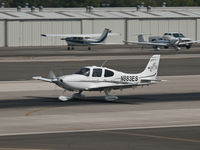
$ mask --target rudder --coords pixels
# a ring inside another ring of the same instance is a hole
[[[141,74],[141,77],[147,79],[155,80],[157,76],[159,64],[160,59],[160,55],[153,55],[150,59],[145,69]]]

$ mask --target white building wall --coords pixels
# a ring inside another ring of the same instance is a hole
[[[125,39],[125,19],[95,19],[93,20],[87,19],[82,21],[80,20],[64,20],[34,21],[8,21],[7,28],[8,46],[49,46],[62,45],[66,45],[66,42],[64,40],[60,40],[60,37],[41,37],[40,34],[70,34],[93,33],[103,33],[104,28],[108,28],[112,30],[112,32],[120,33],[120,36],[108,36],[107,43],[120,43],[122,44]],[[137,41],[137,37],[136,34],[140,33],[144,33],[154,35],[162,35],[166,32],[181,32],[186,36],[195,40],[197,36],[200,41],[200,19],[197,20],[195,19],[138,19],[128,19],[127,24],[128,29],[127,30],[127,36],[129,41]],[[1,21],[0,24],[0,39],[0,46],[4,46],[5,42],[4,38],[5,34],[4,21]],[[146,34],[145,39],[148,39],[148,36]]]
[[[93,26],[94,21],[92,20],[82,20],[82,33],[85,34],[90,34],[94,33],[94,24]]]
[[[22,36],[22,33],[20,25],[21,25],[19,21],[8,21],[7,26],[7,35],[8,33],[7,38],[8,47],[9,46],[23,46],[21,45],[20,45],[22,38],[21,40]]]
[[[151,34],[153,36],[162,36],[164,33],[169,32],[178,32],[182,33],[187,37],[191,38],[195,40],[196,32],[196,20],[194,19],[149,19],[145,20],[141,19],[143,20],[129,20],[128,23],[128,40],[131,41],[137,41],[137,36],[135,36],[139,33],[147,34]],[[199,28],[199,33],[197,32],[200,39],[200,21],[198,21],[197,26],[198,30]],[[147,40],[149,36],[150,35],[144,35],[145,40]]]
[[[197,33],[196,28],[196,24],[195,20],[188,20],[187,27],[187,35],[186,36],[190,38],[195,40],[196,38],[196,31]],[[200,26],[198,27],[199,29],[200,27]]]
[[[121,44],[125,38],[125,20],[123,19],[110,19],[108,20],[93,20],[93,31],[94,29],[93,33],[102,33],[105,28],[108,28],[112,30],[112,33],[118,33],[121,35],[113,36],[108,36],[106,40],[106,43],[119,43]]]
[[[200,40],[200,19],[197,19],[196,25],[197,27],[196,35],[197,33],[197,39],[195,40]]]
[[[9,21],[8,24],[8,46],[51,46],[62,45],[66,45],[66,43],[64,40],[60,40],[61,37],[41,37],[41,34],[80,34],[81,32],[80,25],[80,21]]]
[[[0,47],[6,46],[5,45],[5,25],[4,21],[0,21]]]
[[[128,20],[127,22],[128,26],[127,24],[128,30],[127,28],[128,34],[127,32],[128,36],[127,34],[128,37],[127,40],[130,41],[137,41],[137,35],[135,34],[142,33],[140,21],[138,20]]]

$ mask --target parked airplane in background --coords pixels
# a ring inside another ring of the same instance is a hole
[[[106,28],[105,29],[102,34],[41,34],[41,36],[48,37],[62,37],[61,40],[65,40],[66,41],[68,46],[68,50],[70,50],[70,46],[72,50],[75,48],[72,46],[83,46],[100,45],[107,45],[104,43],[108,35],[110,36],[111,35],[119,35],[119,33],[111,33],[111,30],[110,30]],[[91,50],[91,47],[88,47],[88,50]],[[98,37],[100,38],[97,38]]]
[[[73,74],[71,75],[66,75],[58,77],[56,77],[52,70],[49,74],[49,78],[44,78],[40,76],[36,76],[32,78],[34,79],[54,83],[64,89],[63,95],[59,96],[60,101],[66,101],[72,98],[81,98],[85,97],[81,94],[84,91],[104,91],[106,96],[105,95],[105,100],[112,101],[116,100],[119,98],[116,96],[112,96],[108,94],[112,90],[119,89],[121,90],[125,88],[130,88],[147,85],[153,84],[158,82],[160,80],[156,80],[158,69],[160,57],[160,55],[153,55],[149,61],[144,71],[140,73],[134,74],[129,73],[125,73],[111,69],[101,66],[102,67],[92,66],[87,66],[82,68]],[[78,93],[74,93],[72,97],[65,96],[64,93],[66,90],[73,91],[79,91]]]
[[[145,41],[143,35],[144,34],[138,34],[138,42],[124,41],[124,43],[129,44],[139,44],[143,46],[146,45],[150,45],[156,50],[160,50],[160,47],[168,48],[171,47],[175,48],[176,50],[180,50],[182,46],[183,47],[187,47],[185,48],[190,49],[193,43],[199,43],[200,41],[193,41],[189,38],[187,38],[181,33],[166,33],[162,36],[151,36],[149,37],[149,41]]]

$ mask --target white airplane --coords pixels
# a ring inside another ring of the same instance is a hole
[[[73,98],[77,98],[79,99],[84,98],[84,95],[80,94],[84,91],[104,91],[106,96],[105,95],[105,100],[109,101],[113,101],[118,99],[118,97],[116,96],[109,95],[109,91],[119,89],[121,90],[125,88],[134,88],[140,86],[148,85],[156,83],[162,80],[156,80],[157,75],[160,58],[160,55],[153,55],[149,61],[144,71],[140,73],[134,74],[129,73],[125,73],[111,69],[101,66],[102,67],[92,66],[87,66],[80,69],[76,72],[74,74],[57,77],[55,75],[52,71],[50,71],[49,76],[49,78],[44,78],[40,76],[36,76],[32,79],[41,80],[47,82],[53,83],[64,89],[63,93],[60,97],[59,95],[59,100],[64,101],[66,101]],[[64,94],[66,90],[73,91],[78,91],[78,93],[73,94],[72,98],[64,95]]]
[[[119,35],[119,33],[111,33],[111,30],[110,30],[106,28],[105,28],[102,34],[41,34],[41,36],[48,37],[62,37],[61,40],[65,40],[68,46],[68,50],[70,50],[70,46],[73,51],[74,47],[72,46],[83,46],[100,45],[105,45],[105,41],[108,35],[110,36],[115,35]],[[91,47],[88,47],[88,50],[91,50]],[[98,37],[100,38],[97,38]]]
[[[182,46],[183,47],[187,47],[185,48],[190,49],[193,43],[199,43],[200,41],[194,41],[189,38],[185,37],[182,33],[166,33],[162,36],[151,36],[149,37],[149,41],[145,41],[144,38],[143,34],[138,34],[138,42],[126,41],[124,41],[124,43],[129,44],[139,44],[144,46],[145,45],[150,45],[156,50],[160,50],[160,47],[163,47],[167,49],[167,48],[172,47],[176,49],[176,50],[180,50]]]

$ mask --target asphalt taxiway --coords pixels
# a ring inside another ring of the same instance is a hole
[[[40,75],[41,76],[47,77],[49,70],[53,70],[58,77],[65,74],[71,74],[79,69],[84,66],[88,66],[94,65],[101,66],[105,60],[110,60],[104,66],[110,68],[124,72],[131,73],[137,73],[143,71],[149,60],[152,55],[130,56],[126,55],[124,56],[106,56],[108,57],[102,56],[88,56],[82,57],[78,56],[74,57],[45,57],[28,59],[24,58],[14,58],[10,59],[6,58],[0,58],[0,68],[1,72],[0,81],[28,80],[29,80],[34,76]],[[200,54],[192,54],[188,55],[182,54],[178,54],[176,55],[161,55],[161,57],[158,76],[164,76],[187,75],[200,75]]]
[[[164,150],[168,149],[181,150],[191,149],[198,150],[200,146],[200,108],[200,74],[199,70],[200,64],[200,56],[196,48],[188,54],[184,52],[171,54],[161,54],[161,59],[159,71],[159,79],[164,79],[168,81],[150,86],[120,91],[113,91],[112,95],[119,95],[119,100],[112,102],[108,102],[104,100],[104,93],[94,92],[83,92],[88,97],[83,100],[72,100],[65,102],[61,102],[56,98],[62,93],[61,89],[51,84],[38,81],[30,80],[33,75],[42,75],[46,76],[49,70],[53,70],[59,75],[67,73],[72,73],[81,66],[88,65],[101,65],[104,60],[108,59],[113,63],[107,63],[106,67],[112,68],[127,72],[138,72],[143,70],[150,57],[155,52],[141,53],[134,55],[123,51],[123,55],[114,54],[112,50],[108,51],[109,55],[98,53],[98,57],[90,55],[88,56],[82,55],[56,56],[28,57],[30,56],[23,57],[9,54],[9,57],[0,57],[0,67],[1,71],[0,82],[0,149],[24,149],[28,150],[33,149],[46,149],[50,150],[59,149],[127,149],[148,149],[152,150],[157,149]],[[66,95],[71,95],[73,92],[66,92]]]
[[[200,146],[200,127],[181,127],[177,128],[142,129],[136,130],[132,129],[126,130],[118,130],[96,131],[87,132],[65,133],[43,134],[34,135],[12,136],[0,137],[0,143],[1,147],[0,150],[67,150],[65,149],[75,150],[79,149],[84,150],[95,150],[93,149],[100,150],[111,149],[120,150],[124,149],[129,150],[153,150],[157,149],[162,150],[198,150]],[[192,134],[195,132],[197,134]]]

